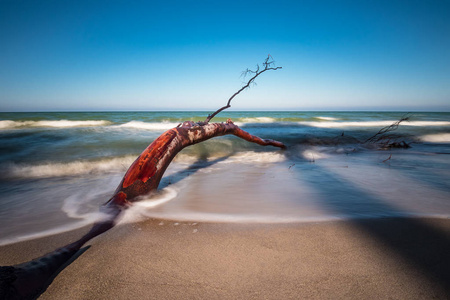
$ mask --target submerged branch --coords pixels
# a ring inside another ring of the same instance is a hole
[[[364,140],[363,144],[368,143],[376,143],[381,141],[384,139],[389,139],[393,137],[385,134],[387,133],[396,130],[400,124],[401,123],[410,119],[409,113],[408,113],[403,116],[397,121],[392,124],[382,128],[374,135],[369,138],[365,141]]]
[[[399,141],[404,136],[390,133],[391,132],[397,130],[400,124],[405,121],[409,121],[410,117],[409,112],[403,116],[397,121],[391,124],[382,128],[375,134],[361,144],[373,144],[377,145],[380,149],[403,148],[410,148],[411,146],[403,140]]]

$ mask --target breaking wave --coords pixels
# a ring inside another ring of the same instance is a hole
[[[90,174],[102,174],[124,172],[130,167],[137,157],[137,155],[129,155],[127,156],[100,159],[98,160],[79,160],[65,163],[61,162],[52,162],[35,165],[9,163],[2,165],[4,172],[0,173],[0,178],[6,179],[46,178],[56,177],[75,176]],[[260,152],[246,151],[234,155],[226,159],[224,163],[274,163],[286,160],[284,154],[273,152]],[[188,164],[198,161],[198,156],[195,152],[191,154],[180,154],[175,157],[175,163]],[[218,156],[213,154],[206,160],[216,160]]]
[[[424,135],[420,137],[419,136],[419,140],[424,141],[422,142],[439,143],[450,143],[450,133],[442,133],[440,134],[434,134]]]
[[[354,127],[381,127],[388,126],[397,121],[393,120],[391,121],[369,121],[357,122],[359,121],[351,122],[328,122],[310,121],[298,122],[298,124],[312,127],[325,128],[331,128]],[[450,126],[450,122],[446,121],[409,121],[405,122],[401,122],[401,126]]]
[[[123,128],[146,129],[144,130],[167,130],[175,127],[180,123],[166,122],[154,122],[148,123],[150,122],[135,121],[131,121],[120,125],[118,125],[118,127]]]
[[[124,128],[145,130],[158,131],[164,131],[178,126],[180,123],[173,120],[168,120],[149,122],[134,120],[121,124],[114,123],[107,120],[66,120],[61,120],[20,121],[6,120],[0,120],[0,130],[22,129],[35,128],[60,128],[83,127],[110,126],[114,128]],[[247,124],[261,124],[280,124],[284,125],[295,124],[312,127],[323,128],[361,127],[382,127],[392,125],[397,120],[369,121],[339,121],[339,118],[327,117],[320,117],[313,117],[318,121],[285,121],[272,117],[252,117],[240,118],[234,123],[240,126]],[[401,126],[419,126],[423,127],[430,126],[450,126],[450,121],[408,121],[401,123]]]
[[[51,163],[36,165],[32,165],[10,164],[5,167],[6,171],[1,176],[4,178],[46,178],[50,177],[73,176],[87,174],[98,174],[115,172],[126,171],[136,158],[136,156],[127,156],[123,157],[118,157],[93,161],[76,161],[65,163]]]
[[[67,128],[74,127],[80,127],[101,126],[105,126],[111,124],[111,121],[101,120],[86,120],[82,121],[72,120],[53,120],[31,121],[22,121],[2,120],[0,123],[0,129],[19,129],[39,127]]]
[[[271,117],[255,117],[251,118],[239,118],[238,121],[244,123],[271,123],[276,122],[276,119]]]

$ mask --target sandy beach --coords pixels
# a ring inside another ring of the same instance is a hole
[[[79,257],[59,273],[39,299],[376,299],[447,299],[450,291],[450,219],[390,219],[363,220],[309,223],[269,224],[198,223],[161,220],[154,219],[138,223],[120,225],[91,241]],[[0,265],[8,265],[30,260],[78,238],[87,228],[70,232],[0,247]]]
[[[189,1],[0,1],[0,300],[26,299],[63,300],[193,299],[210,300],[358,299],[450,299],[450,0],[444,1]]]

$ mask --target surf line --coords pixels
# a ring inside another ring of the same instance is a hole
[[[0,266],[0,299],[28,299],[37,297],[44,291],[56,275],[69,263],[78,257],[81,247],[90,240],[114,227],[123,211],[131,206],[133,202],[139,201],[141,195],[149,195],[156,190],[165,171],[177,153],[186,147],[215,137],[232,134],[247,141],[264,146],[269,145],[283,149],[287,147],[282,143],[274,140],[258,138],[241,129],[229,119],[224,123],[208,123],[212,116],[208,116],[205,122],[186,121],[167,131],[160,136],[149,145],[132,164],[126,173],[114,194],[100,209],[101,212],[106,213],[108,217],[95,223],[89,232],[76,241],[53,251],[43,256],[28,262],[13,266]]]

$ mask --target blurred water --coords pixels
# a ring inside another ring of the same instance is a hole
[[[261,137],[280,140],[288,145],[288,151],[251,144],[232,136],[220,137],[187,148],[179,154],[169,168],[161,184],[161,194],[144,201],[128,212],[127,220],[155,217],[200,221],[279,222],[315,221],[348,218],[394,216],[435,216],[448,218],[450,214],[450,113],[414,113],[409,122],[404,122],[395,133],[412,145],[411,149],[395,149],[382,151],[361,143],[380,129],[402,117],[403,113],[391,112],[223,112],[223,113],[213,120],[222,122],[231,117],[241,128]],[[0,113],[0,227],[0,244],[84,226],[99,218],[98,207],[109,199],[129,166],[143,149],[164,131],[185,120],[203,121],[207,112],[79,112],[75,113]]]

